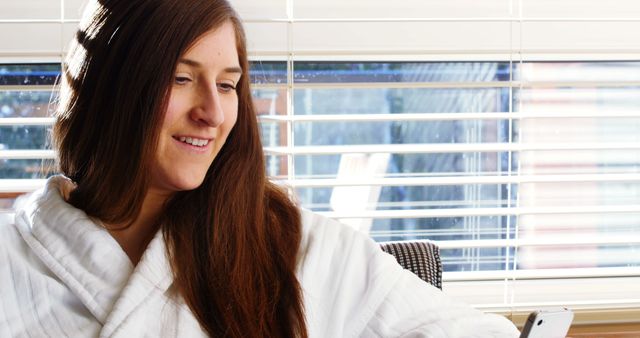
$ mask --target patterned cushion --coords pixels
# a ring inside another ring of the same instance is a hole
[[[404,268],[409,270],[425,281],[441,289],[442,289],[442,266],[438,247],[434,243],[427,241],[404,241],[402,242],[388,242],[380,243],[382,250],[394,256],[400,265]]]

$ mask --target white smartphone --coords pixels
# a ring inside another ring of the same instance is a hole
[[[520,338],[565,338],[571,325],[574,315],[571,310],[564,308],[557,308],[559,309],[542,310],[531,313],[528,318],[521,333]]]

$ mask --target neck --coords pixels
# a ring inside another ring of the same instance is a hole
[[[162,207],[168,196],[156,193],[150,191],[144,199],[142,207],[138,216],[134,221],[129,224],[124,224],[108,225],[109,232],[120,245],[130,259],[133,265],[137,265],[148,245],[158,231],[159,227],[158,218],[162,209]]]

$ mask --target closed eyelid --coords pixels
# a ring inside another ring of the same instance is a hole
[[[236,87],[235,85],[228,83],[219,83],[217,86],[218,90],[222,93],[228,93],[235,92],[237,88]]]
[[[238,83],[238,79],[232,76],[226,76],[225,75],[218,77],[218,78],[216,82],[219,83],[225,83],[234,84]]]
[[[187,71],[183,70],[177,70],[174,75],[174,77],[186,77],[193,78],[193,76],[192,72]]]
[[[173,83],[176,85],[180,85],[182,86],[187,84],[193,82],[193,78],[189,75],[184,73],[178,73],[174,75]]]

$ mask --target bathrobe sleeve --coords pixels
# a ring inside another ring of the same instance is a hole
[[[304,235],[301,250],[299,277],[302,285],[310,337],[518,337],[519,332],[511,322],[502,316],[484,313],[448,296],[443,292],[399,266],[393,257],[383,252],[377,244],[367,236],[337,222],[306,211],[302,211]]]

